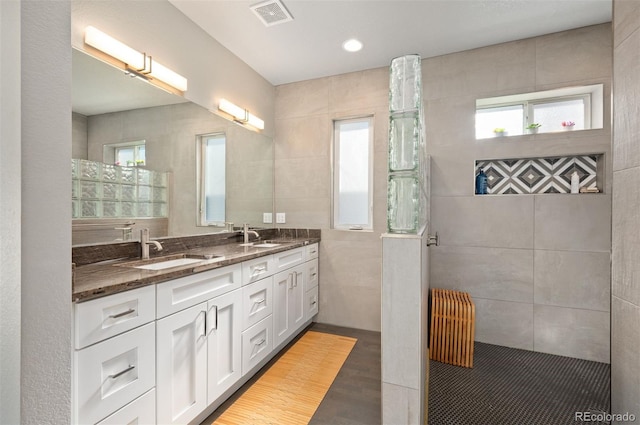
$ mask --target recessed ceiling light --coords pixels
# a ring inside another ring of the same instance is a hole
[[[363,43],[356,39],[350,39],[346,41],[345,41],[342,46],[345,51],[349,52],[355,52],[360,51],[363,47]]]

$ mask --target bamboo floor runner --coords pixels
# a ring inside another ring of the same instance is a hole
[[[291,425],[308,424],[355,344],[357,339],[313,331],[308,331],[237,400],[212,424],[219,425]]]

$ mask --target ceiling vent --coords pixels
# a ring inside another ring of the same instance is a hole
[[[294,19],[280,0],[268,0],[251,6],[250,8],[259,18],[265,26],[270,26],[291,21]]]

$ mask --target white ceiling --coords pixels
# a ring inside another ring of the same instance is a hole
[[[274,85],[282,84],[361,70],[387,66],[394,57],[416,53],[425,58],[611,21],[612,0],[348,0],[344,1],[324,0],[282,0],[293,17],[293,21],[266,27],[248,7],[263,0],[168,0],[176,7],[219,42]],[[364,49],[357,53],[347,53],[340,47],[345,40],[354,36],[364,43]]]

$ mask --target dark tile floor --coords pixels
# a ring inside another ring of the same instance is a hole
[[[605,364],[475,342],[474,369],[463,368],[430,361],[429,425],[550,425],[575,423],[575,411],[609,412],[610,367]],[[315,323],[307,329],[358,338],[357,342],[312,419],[310,425],[373,425],[381,423],[381,358],[380,333]],[[276,356],[269,364],[238,391],[202,424],[210,424],[280,357]]]
[[[314,323],[306,330],[311,330],[357,338],[357,342],[311,420],[309,425],[372,425],[381,423],[381,348],[380,333],[322,324]],[[254,376],[207,418],[201,424],[208,425],[212,423],[264,373],[286,351],[286,347]],[[294,344],[297,339],[288,344]]]

